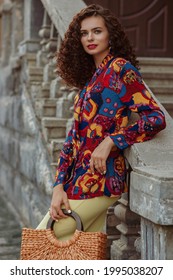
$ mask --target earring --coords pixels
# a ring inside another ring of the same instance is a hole
[[[111,40],[109,40],[109,50],[111,53],[112,49],[111,44]]]

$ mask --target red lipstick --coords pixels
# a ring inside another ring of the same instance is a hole
[[[91,44],[87,46],[89,50],[90,49],[91,50],[96,48],[98,46],[94,44]]]

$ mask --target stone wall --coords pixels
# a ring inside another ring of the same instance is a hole
[[[53,176],[49,158],[41,132],[35,116],[27,90],[26,84],[21,82],[21,73],[20,69],[12,69],[10,65],[0,70],[0,154],[0,187],[5,189],[9,198],[13,204],[18,204],[16,208],[20,213],[20,215],[26,225],[36,226],[49,207],[51,188],[53,180]]]
[[[17,0],[13,1],[9,0],[3,0],[1,4],[1,25],[2,29],[1,44],[0,90],[0,188],[4,190],[9,200],[13,205],[21,218],[24,224],[35,227],[39,222],[49,207],[52,188],[54,178],[49,156],[39,123],[33,110],[29,88],[29,77],[26,59],[28,55],[27,51],[34,52],[39,46],[39,37],[38,32],[41,26],[43,18],[43,7],[41,1],[25,0]],[[23,54],[19,53],[19,45],[22,45]]]

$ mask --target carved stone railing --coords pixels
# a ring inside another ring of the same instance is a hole
[[[134,145],[125,151],[125,155],[128,167],[128,173],[127,182],[130,190],[128,196],[124,193],[114,208],[109,208],[107,226],[111,251],[110,259],[173,259],[173,249],[172,251],[173,234],[173,121],[165,111],[167,122],[167,128],[150,141],[143,143]],[[49,142],[48,150],[51,154],[53,148],[56,146],[56,156],[61,146],[61,139],[65,136],[64,132],[71,122],[73,100],[75,93],[75,89],[69,89],[55,73],[55,63],[54,54],[58,49],[65,32],[73,15],[85,6],[84,2],[79,0],[74,0],[72,6],[70,0],[42,0],[38,1],[32,0],[19,0],[13,1],[7,0],[1,17],[5,16],[8,28],[13,27],[11,13],[14,2],[20,4],[19,11],[22,12],[24,3],[23,32],[17,37],[10,37],[10,44],[14,49],[9,49],[9,37],[4,37],[1,59],[3,65],[7,65],[10,61],[14,61],[11,66],[16,69],[21,67],[22,77],[22,83],[26,82],[26,86],[31,98],[33,107],[40,123],[40,129],[44,129],[36,139],[39,149],[40,156],[38,162],[43,160],[43,154],[41,149],[46,147],[39,144],[42,136],[46,137],[42,143]],[[37,189],[40,193],[44,192],[44,198],[51,193],[50,189],[45,190],[50,184],[52,178],[49,174],[48,163],[44,165],[46,171],[42,173],[43,177],[47,174],[47,185],[43,179]],[[51,138],[56,128],[60,134],[59,139],[51,141],[46,133],[51,130]],[[40,217],[40,212],[37,217],[31,216],[34,226]],[[47,198],[45,208],[40,211],[44,214],[49,203]],[[35,208],[38,198],[31,203]],[[24,108],[27,112],[28,108],[31,109],[30,104]],[[25,212],[27,206],[25,201],[23,205]],[[28,95],[23,98],[26,103]],[[19,24],[20,16],[15,24]],[[29,216],[25,218],[29,222]],[[25,161],[22,161],[24,166]]]
[[[173,259],[173,251],[172,247],[173,237],[173,144],[172,140],[173,134],[173,122],[171,118],[163,108],[164,112],[165,111],[167,123],[167,128],[161,132],[152,140],[141,144],[135,145],[129,150],[126,151],[126,156],[132,168],[130,188],[130,206],[131,210],[141,216],[141,259]]]

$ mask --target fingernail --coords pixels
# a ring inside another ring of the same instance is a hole
[[[60,220],[55,220],[57,222]]]
[[[69,209],[67,212],[70,214],[72,211]]]

